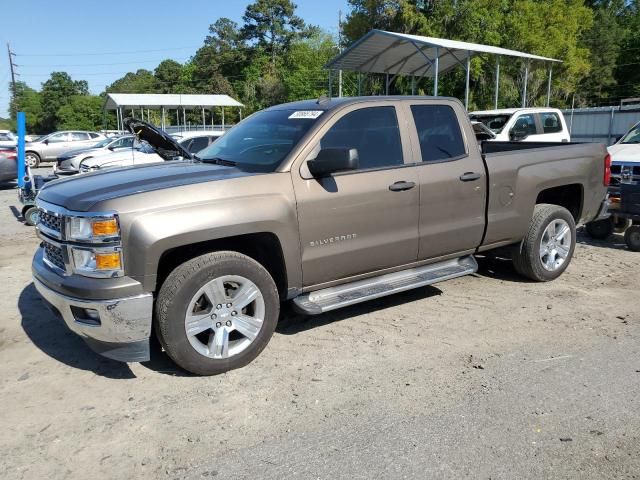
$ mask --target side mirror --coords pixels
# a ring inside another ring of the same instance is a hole
[[[47,139],[45,139],[43,143],[46,145],[50,144],[49,143],[49,140]]]
[[[307,165],[311,174],[315,177],[322,177],[338,171],[357,170],[359,163],[359,158],[357,149],[339,148],[325,148],[320,151],[315,159],[308,161]]]
[[[616,137],[613,143],[614,143],[614,144],[619,142],[623,137],[625,135],[621,135],[617,137]]]
[[[114,151],[115,147],[114,146],[111,146],[107,147],[110,151]]]
[[[512,130],[509,136],[511,141],[521,141],[527,138],[528,136],[527,132],[522,130]]]

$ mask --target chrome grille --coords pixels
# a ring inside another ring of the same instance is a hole
[[[45,259],[55,266],[64,271],[66,269],[65,266],[64,254],[62,248],[59,247],[48,242],[44,241],[43,243],[44,253]]]
[[[55,232],[59,237],[61,234],[63,222],[63,218],[48,212],[42,209],[38,209],[38,226],[43,227],[51,232]]]

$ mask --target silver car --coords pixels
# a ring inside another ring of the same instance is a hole
[[[33,142],[25,144],[25,163],[31,167],[36,167],[43,161],[55,161],[58,156],[68,150],[90,146],[105,138],[104,135],[95,132],[79,131],[64,131],[57,132],[44,136]]]

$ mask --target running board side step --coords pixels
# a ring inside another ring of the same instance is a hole
[[[319,314],[358,303],[420,287],[474,273],[478,270],[478,264],[472,255],[383,275],[338,286],[315,291],[300,295],[293,300],[295,308],[302,313],[312,315]]]

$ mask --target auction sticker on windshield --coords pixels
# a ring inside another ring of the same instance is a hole
[[[310,111],[297,111],[291,114],[288,118],[291,119],[315,119],[319,117],[323,112],[324,111],[314,111],[308,110]]]

